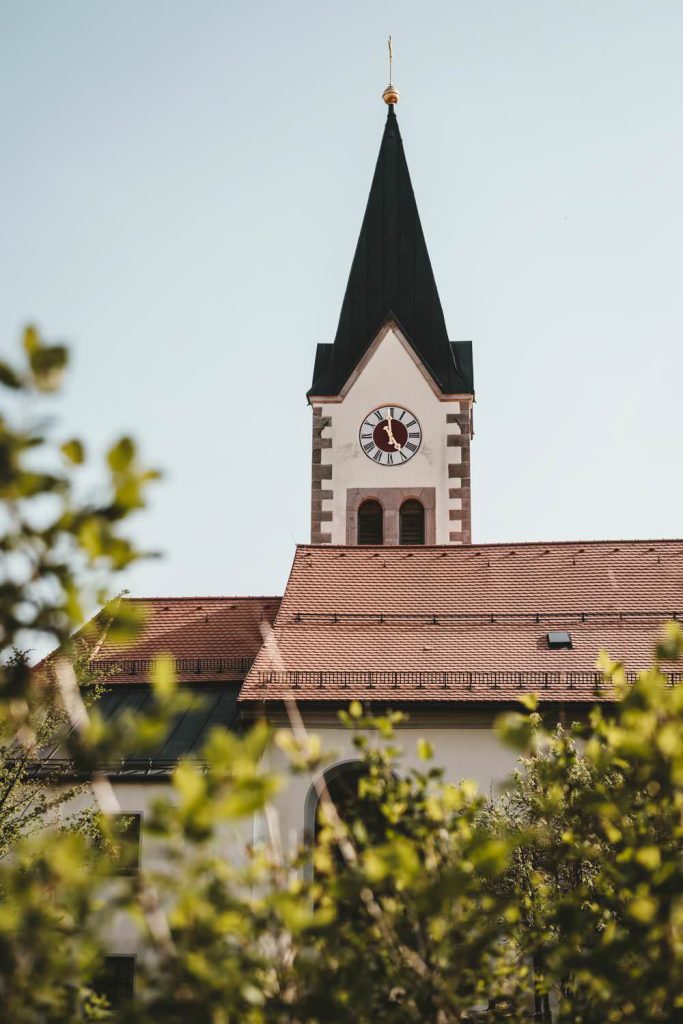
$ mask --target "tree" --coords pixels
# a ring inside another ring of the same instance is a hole
[[[604,1021],[671,1021],[683,1019],[683,688],[671,685],[661,668],[662,661],[677,662],[683,654],[683,634],[678,624],[670,623],[657,649],[654,667],[629,685],[623,666],[603,655],[601,662],[605,685],[617,702],[593,709],[586,723],[548,733],[536,714],[511,716],[503,725],[503,732],[527,754],[510,793],[494,812],[498,833],[519,837],[506,883],[518,895],[520,911],[519,947],[536,964],[540,997],[554,987],[560,997],[559,1020],[579,1024],[597,1024]]]

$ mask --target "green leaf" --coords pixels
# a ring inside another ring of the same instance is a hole
[[[114,444],[108,453],[107,459],[110,467],[114,472],[123,472],[128,469],[135,456],[135,445],[133,441],[130,437],[122,437],[119,441]]]
[[[415,881],[422,869],[421,862],[414,843],[402,837],[396,837],[391,842],[366,851],[363,857],[363,865],[368,879],[373,882],[379,882],[390,876],[399,889],[406,889]]]
[[[668,621],[663,628],[661,639],[657,646],[657,656],[658,660],[669,661],[677,661],[683,658],[683,629],[680,623],[675,621]]]
[[[173,784],[185,805],[195,805],[202,801],[206,792],[206,783],[199,767],[191,764],[187,761],[181,761],[175,771],[173,777]]]
[[[357,700],[353,700],[349,706],[349,713],[352,718],[357,719],[362,718],[363,710],[361,702]]]
[[[22,384],[21,378],[16,373],[7,363],[0,361],[0,383],[10,388],[15,389],[21,388]]]
[[[68,356],[67,349],[61,345],[54,345],[50,346],[38,346],[30,352],[30,364],[36,387],[43,392],[51,392],[56,390],[61,382],[63,372],[66,367]]]
[[[658,910],[658,904],[653,898],[644,896],[642,897],[637,897],[630,902],[628,906],[628,912],[634,919],[643,924],[648,924],[652,922]]]
[[[85,453],[83,443],[78,439],[74,438],[62,444],[61,449],[62,454],[74,465],[81,465],[85,460]]]
[[[433,756],[434,752],[431,744],[423,738],[419,738],[417,742],[417,754],[420,759],[426,761],[430,760]]]
[[[641,848],[635,852],[635,857],[636,861],[648,870],[652,871],[658,869],[661,863],[661,854],[659,848],[653,845],[649,845]]]
[[[177,689],[177,684],[173,659],[165,655],[159,655],[155,661],[151,673],[151,682],[157,700],[162,703],[168,701]]]
[[[25,327],[23,335],[23,342],[24,350],[30,358],[41,346],[40,338],[37,330],[34,325],[29,324]]]

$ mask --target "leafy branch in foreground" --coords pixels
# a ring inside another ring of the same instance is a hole
[[[537,716],[512,716],[502,724],[508,738],[526,737],[524,760],[508,795],[495,810],[493,823],[508,837],[523,832],[526,839],[516,847],[506,885],[518,894],[520,910],[519,945],[537,968],[537,998],[548,1008],[547,994],[557,995],[560,1021],[575,1024],[598,1024],[604,1021],[675,1021],[683,1017],[683,687],[669,685],[660,662],[679,662],[683,654],[683,634],[678,624],[670,623],[657,650],[655,665],[629,685],[623,666],[604,655],[599,665],[619,700],[612,706],[593,709],[587,721],[567,731],[545,732]]]
[[[31,413],[39,396],[58,391],[69,358],[65,345],[44,343],[36,329],[28,326],[23,335],[23,361],[18,365],[0,362],[0,388],[5,392],[7,412],[0,414],[0,556],[2,563],[0,613],[0,649],[6,653],[0,664],[0,699],[16,725],[29,722],[29,697],[35,702],[41,693],[25,660],[7,657],[13,649],[22,650],[27,638],[64,651],[68,650],[70,638],[91,606],[106,601],[112,576],[142,556],[121,530],[130,514],[144,506],[146,487],[160,474],[139,464],[135,443],[125,436],[112,445],[106,456],[104,480],[93,496],[80,496],[80,476],[86,463],[86,446],[80,438],[53,441],[49,422]],[[109,627],[114,632],[131,627],[121,608]]]

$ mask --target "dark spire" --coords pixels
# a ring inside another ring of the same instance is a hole
[[[339,393],[368,347],[387,320],[395,320],[420,359],[444,393],[472,393],[471,356],[461,342],[453,348],[448,338],[442,309],[421,225],[393,104],[390,104],[372,184],[344,298],[334,344],[318,346],[313,384],[309,395],[335,395]]]

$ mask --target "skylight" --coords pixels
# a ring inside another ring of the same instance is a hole
[[[568,649],[572,649],[573,645],[571,633],[569,631],[558,630],[554,631],[549,631],[547,635],[549,649],[553,650]]]

